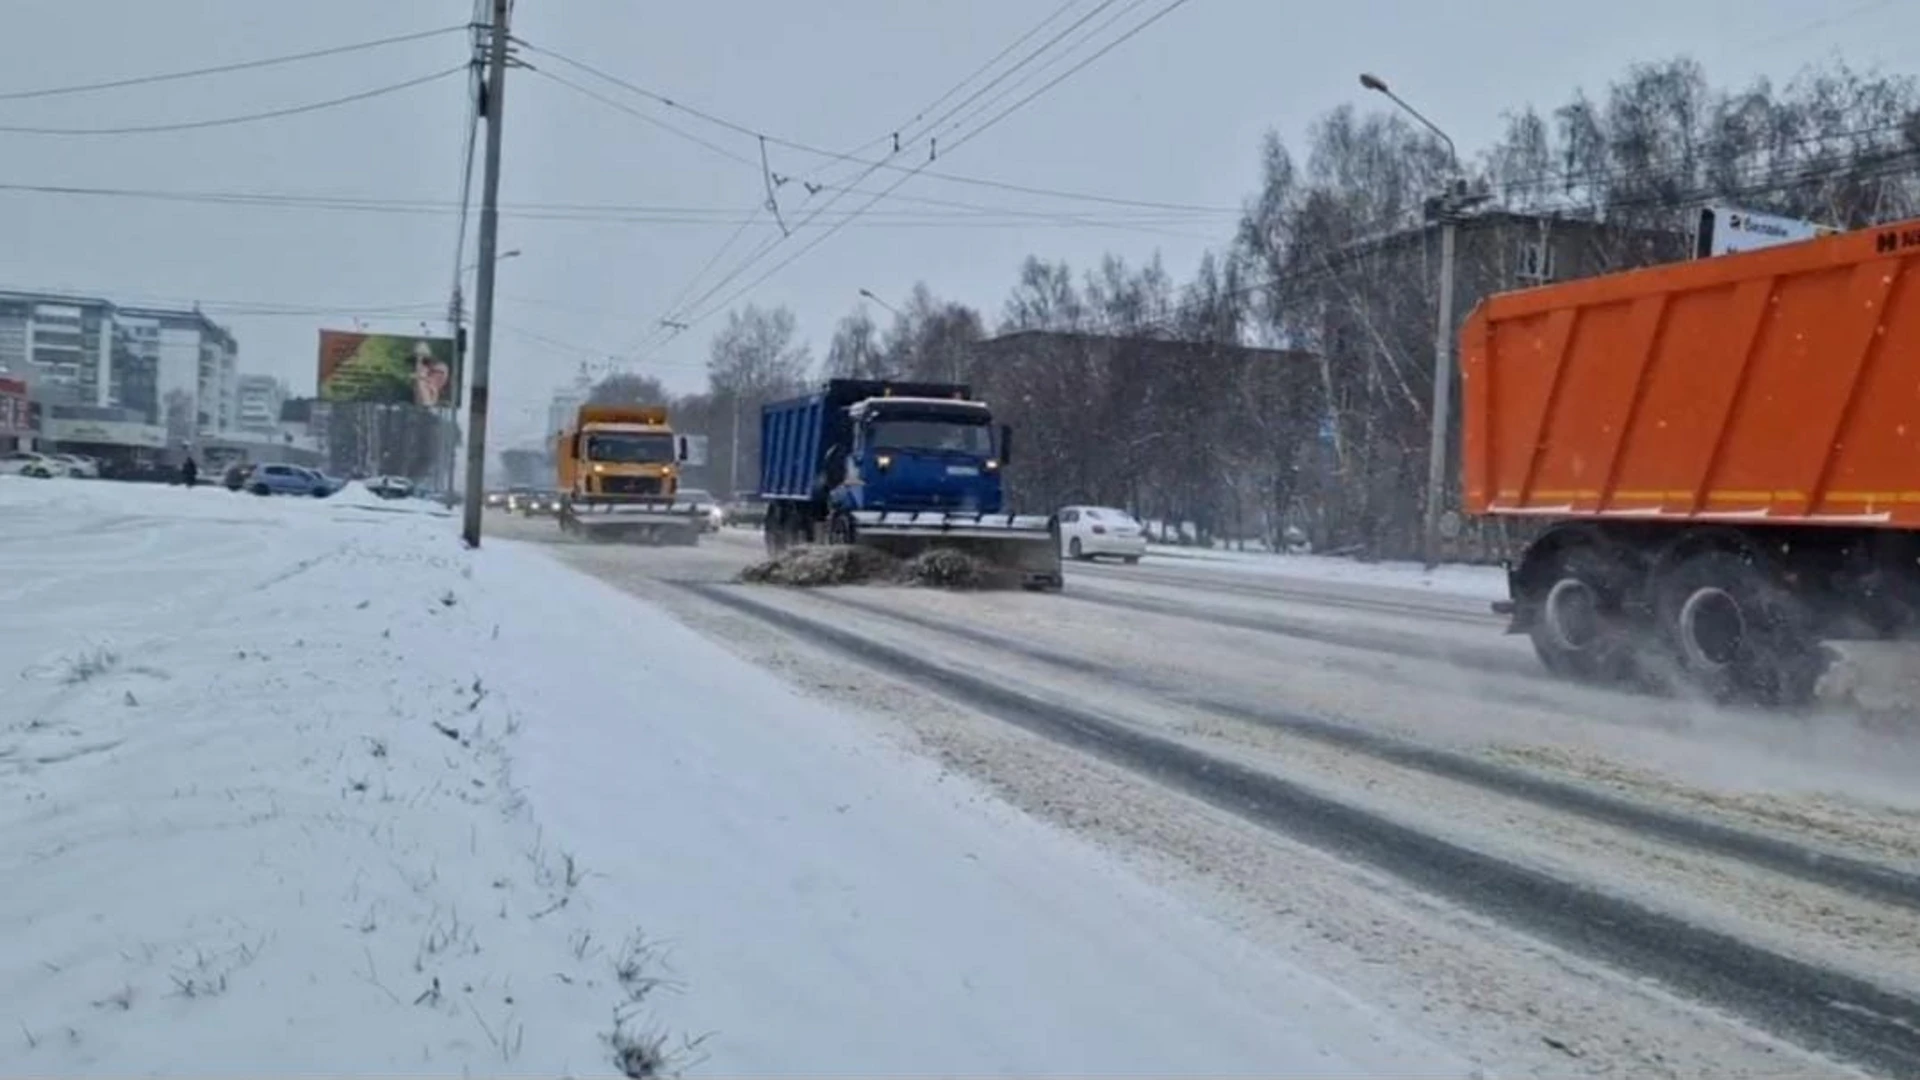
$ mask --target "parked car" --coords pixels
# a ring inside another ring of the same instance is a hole
[[[333,477],[318,469],[304,468],[302,469],[313,477],[315,485],[314,495],[321,497],[326,497],[336,493],[344,486],[345,481],[339,478]]]
[[[70,475],[70,469],[57,458],[32,451],[12,451],[0,457],[0,474],[7,474],[44,479],[58,478]]]
[[[724,513],[720,505],[711,493],[702,489],[682,488],[678,491],[674,509],[679,510],[690,510],[699,515],[701,520],[700,531],[704,533],[718,533],[724,519]]]
[[[509,492],[502,490],[496,489],[485,492],[483,506],[490,508],[502,508],[506,506]]]
[[[1062,555],[1077,560],[1089,560],[1101,556],[1117,557],[1130,564],[1138,562],[1147,550],[1147,539],[1142,525],[1124,510],[1097,506],[1070,506],[1061,509],[1059,517]]]
[[[759,529],[763,527],[766,519],[766,502],[755,495],[738,496],[723,507],[722,521],[725,525],[742,528]]]
[[[101,476],[99,461],[85,455],[66,453],[48,455],[66,466],[70,475],[76,478],[97,479]]]
[[[228,466],[222,474],[221,485],[233,492],[240,492],[248,489],[248,482],[256,466],[250,463],[235,463]]]
[[[404,477],[394,476],[376,476],[365,481],[365,485],[373,494],[386,499],[400,499],[412,496],[416,489],[412,481]]]
[[[248,491],[257,495],[297,495],[324,497],[333,493],[319,473],[301,466],[273,463],[255,466],[246,482]]]

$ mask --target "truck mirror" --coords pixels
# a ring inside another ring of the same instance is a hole
[[[1000,430],[1000,444],[999,457],[1002,464],[1010,464],[1012,453],[1012,429],[1010,425],[1002,424]]]
[[[690,456],[689,442],[686,436],[678,436],[676,439],[677,453],[677,460],[682,463],[687,462]]]

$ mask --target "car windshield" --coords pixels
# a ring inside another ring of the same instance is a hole
[[[878,449],[911,451],[916,450],[958,453],[986,456],[993,452],[993,437],[991,428],[987,423],[925,418],[882,419],[873,423],[869,432],[869,444]]]
[[[592,461],[620,464],[653,464],[670,463],[675,460],[673,437],[667,434],[598,434],[587,437],[585,457]]]
[[[1131,515],[1124,511],[1112,508],[1097,507],[1087,508],[1084,512],[1086,517],[1094,521],[1112,522],[1118,524],[1134,524],[1135,520]]]

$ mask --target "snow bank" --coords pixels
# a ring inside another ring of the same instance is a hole
[[[1316,581],[1358,584],[1414,590],[1490,600],[1507,598],[1505,571],[1499,567],[1456,564],[1444,564],[1430,570],[1415,562],[1366,563],[1332,556],[1227,551],[1168,545],[1153,545],[1148,549],[1152,557],[1194,569]]]
[[[0,905],[0,1074],[373,1073],[612,1075],[616,1048],[705,1074],[943,1073],[1460,1074],[1460,1064],[1316,975],[1263,952],[1117,868],[1100,854],[875,738],[874,722],[813,704],[652,608],[511,543],[462,552],[448,521],[311,500],[113,484],[0,485],[0,609],[34,614],[0,623]]]
[[[295,1074],[610,1071],[598,1040],[621,993],[609,949],[563,906],[579,876],[541,836],[510,784],[503,744],[508,721],[486,682],[484,654],[493,628],[469,606],[474,591],[446,523],[406,515],[368,514],[317,499],[273,499],[145,485],[75,482],[57,491],[0,486],[0,609],[32,614],[0,625],[0,896],[0,1029],[0,1074]]]

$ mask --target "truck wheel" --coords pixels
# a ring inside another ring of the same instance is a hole
[[[1796,708],[1810,703],[1831,658],[1815,637],[1806,605],[1773,577],[1769,569],[1734,551],[1709,551],[1687,558],[1663,578],[1658,591],[1660,623],[1685,680],[1716,699]]]
[[[1550,672],[1564,677],[1603,683],[1629,682],[1635,677],[1631,623],[1623,611],[1625,571],[1591,548],[1574,547],[1555,554],[1543,580],[1546,584],[1536,597],[1537,612],[1528,631],[1537,655]]]
[[[850,514],[843,511],[836,511],[830,517],[827,529],[827,543],[834,545],[851,545],[857,542],[855,524]]]

